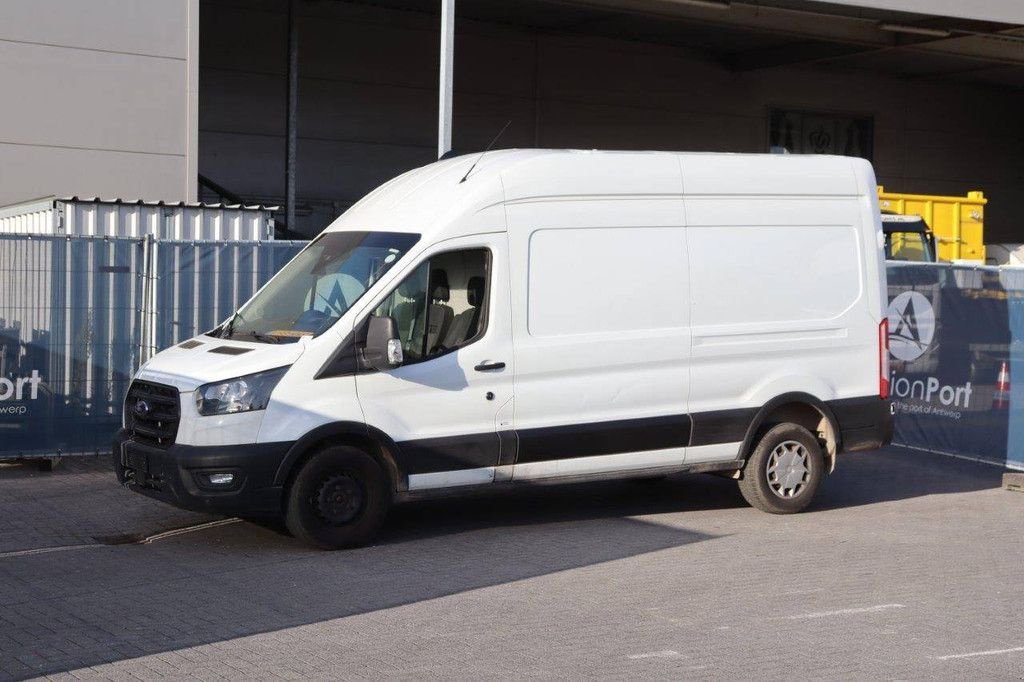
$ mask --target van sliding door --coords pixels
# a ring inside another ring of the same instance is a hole
[[[516,367],[515,429],[519,440],[514,480],[681,466],[691,430],[687,409],[689,382],[689,281],[686,238],[679,195],[628,199],[586,199],[515,203],[508,207],[511,260],[526,266],[513,269],[512,293]]]

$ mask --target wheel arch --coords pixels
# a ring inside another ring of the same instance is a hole
[[[360,448],[376,459],[386,471],[393,491],[399,492],[407,489],[407,479],[398,469],[395,456],[398,447],[393,440],[382,431],[366,424],[355,422],[340,421],[322,425],[312,430],[303,436],[292,445],[279,466],[273,483],[287,490],[295,476],[305,462],[315,453],[324,447],[336,445],[349,445]]]
[[[741,450],[744,458],[749,458],[760,434],[768,427],[781,423],[790,422],[804,427],[823,440],[825,444],[824,453],[830,473],[834,468],[836,455],[841,449],[841,432],[834,413],[827,403],[809,393],[799,392],[788,392],[775,397],[759,409],[747,429]]]

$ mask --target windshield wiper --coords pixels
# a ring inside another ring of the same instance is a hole
[[[264,334],[254,331],[250,331],[246,334],[258,341],[275,344],[281,343],[281,341],[278,337],[268,334]]]
[[[236,320],[241,319],[244,323],[244,319],[239,311],[236,311],[222,330],[220,337],[228,339],[232,338],[234,333],[234,327]]]
[[[221,334],[221,338],[230,339],[235,337],[234,327],[237,320],[245,321],[241,313],[236,311],[224,328]],[[260,342],[278,344],[282,341],[273,335],[264,334],[251,330],[246,332],[240,333],[240,336],[249,336]]]

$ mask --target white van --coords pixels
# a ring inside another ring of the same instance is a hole
[[[840,452],[881,447],[891,436],[882,242],[874,172],[866,161],[842,157],[535,150],[513,150],[449,159],[406,173],[372,192],[333,223],[222,326],[158,354],[141,369],[130,388],[114,452],[118,479],[133,490],[187,509],[246,516],[283,514],[291,532],[325,549],[359,545],[373,538],[393,501],[505,485],[603,478],[648,477],[683,471],[730,474],[752,506],[778,514],[804,509]]]

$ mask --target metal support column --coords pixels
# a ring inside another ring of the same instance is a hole
[[[441,0],[440,72],[439,89],[438,148],[438,159],[452,149],[453,86],[454,45],[455,0]]]
[[[286,149],[285,182],[286,224],[289,230],[296,230],[295,216],[296,205],[297,119],[298,89],[298,23],[297,10],[298,0],[288,0],[288,47]]]

